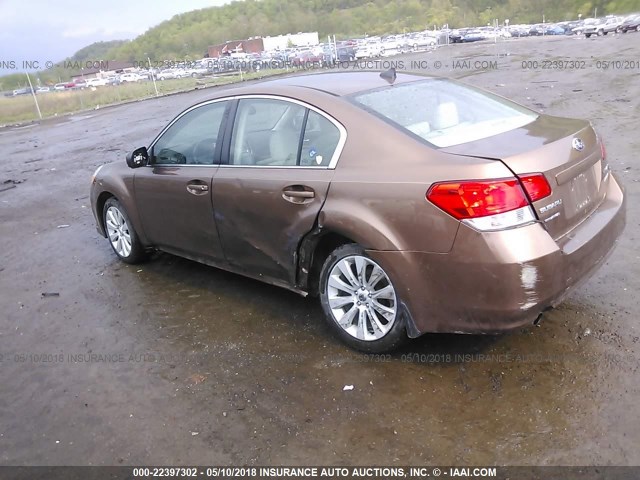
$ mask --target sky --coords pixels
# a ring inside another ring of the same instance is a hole
[[[24,71],[24,61],[38,61],[41,65],[48,61],[57,62],[72,55],[80,49],[94,42],[121,39],[132,39],[154,26],[177,14],[202,8],[223,5],[226,0],[182,0],[175,2],[164,0],[110,0],[106,1],[76,0],[0,0],[0,75]]]

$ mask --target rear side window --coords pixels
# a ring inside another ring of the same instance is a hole
[[[300,165],[307,166],[328,166],[338,145],[340,138],[340,133],[337,127],[333,123],[323,116],[314,111],[309,110],[303,140],[302,148],[301,152]]]
[[[322,115],[300,104],[284,100],[268,98],[247,98],[239,100],[232,131],[228,164],[241,166],[302,167],[329,167],[341,140],[341,131],[334,123]]]
[[[233,127],[230,155],[230,165],[266,166],[293,166],[297,165],[298,152],[302,130],[302,120],[306,110],[303,106],[290,102],[274,99],[251,98],[240,100]]]
[[[357,94],[352,97],[356,103],[437,147],[447,147],[482,139],[521,127],[534,121],[537,117],[536,113],[500,97],[465,86],[439,79],[430,79],[422,81],[396,85]]]

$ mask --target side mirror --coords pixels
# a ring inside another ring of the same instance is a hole
[[[146,147],[142,147],[135,149],[132,153],[127,154],[126,158],[127,164],[130,168],[136,168],[141,167],[147,165],[149,158],[148,152]]]

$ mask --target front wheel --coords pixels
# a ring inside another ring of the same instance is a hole
[[[124,209],[118,200],[112,197],[106,201],[103,210],[103,219],[106,232],[111,246],[114,251],[122,261],[132,264],[139,263],[145,259],[146,253]]]
[[[363,248],[355,244],[348,244],[335,249],[324,263],[320,277],[320,300],[329,325],[346,344],[358,350],[375,353],[393,350],[408,340],[405,328],[404,317],[394,285],[384,268],[367,256]]]

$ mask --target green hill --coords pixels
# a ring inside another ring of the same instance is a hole
[[[112,41],[104,41],[96,42],[78,51],[72,56],[65,60],[72,62],[80,62],[88,60],[96,60],[105,59],[109,56],[109,52],[114,50],[118,47],[129,42],[125,40],[114,40]]]

